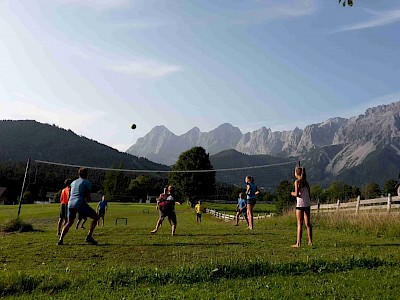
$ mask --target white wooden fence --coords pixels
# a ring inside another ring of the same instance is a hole
[[[219,212],[215,210],[210,209],[206,209],[206,213],[214,216],[217,218],[225,220],[227,222],[229,222],[231,220],[235,220],[235,215],[228,214]],[[267,213],[259,215],[261,214],[254,215],[254,220],[269,218],[273,216],[275,214],[265,214]],[[241,220],[244,220],[244,218],[245,217],[241,216]]]
[[[340,200],[333,204],[319,204],[311,206],[311,210],[319,212],[343,212],[341,211],[348,212],[354,211],[356,215],[361,211],[366,211],[364,210],[373,211],[382,211],[386,210],[387,213],[389,213],[394,209],[400,209],[400,196],[396,196],[392,197],[389,193],[388,197],[384,197],[373,199],[360,200],[360,196],[358,196],[357,200],[352,202],[340,202]]]

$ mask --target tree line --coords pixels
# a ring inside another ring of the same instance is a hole
[[[138,173],[126,172],[123,161],[111,171],[99,170],[89,170],[89,178],[93,185],[93,191],[107,195],[109,201],[124,202],[137,202],[145,199],[149,196],[158,196],[166,185],[174,185],[180,196],[193,205],[198,199],[207,200],[215,199],[231,201],[236,201],[240,192],[245,192],[245,188],[215,181],[215,174],[209,156],[203,147],[195,147],[182,153],[170,172],[150,173]],[[389,179],[382,188],[376,183],[368,183],[363,187],[351,186],[340,180],[335,180],[327,187],[311,183],[311,197],[314,202],[319,201],[323,203],[335,202],[339,199],[344,202],[359,197],[363,199],[377,198],[389,194],[396,195],[397,180]],[[30,204],[35,200],[44,200],[48,191],[52,191],[56,193],[55,199],[56,201],[65,179],[77,177],[77,169],[66,167],[50,165],[44,165],[30,169],[27,186],[24,194],[23,201]],[[0,164],[0,186],[5,186],[9,190],[10,198],[9,203],[15,203],[20,192],[26,164],[8,162]],[[258,200],[276,204],[279,211],[283,211],[294,204],[295,200],[290,194],[293,188],[293,183],[283,179],[274,191],[261,191]],[[184,172],[195,170],[198,172]]]

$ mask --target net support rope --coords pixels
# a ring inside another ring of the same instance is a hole
[[[267,168],[269,167],[287,165],[292,164],[296,164],[296,161],[292,162],[280,163],[266,165],[254,166],[235,168],[215,169],[205,170],[158,170],[126,169],[107,168],[87,166],[68,164],[46,161],[38,160],[34,160],[35,162],[44,164],[61,166],[68,167],[74,167],[78,168],[82,167],[90,169],[109,171],[129,172],[146,173],[183,173],[216,172],[238,171],[253,169]]]

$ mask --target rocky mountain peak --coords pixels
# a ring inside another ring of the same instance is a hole
[[[171,164],[175,163],[180,153],[194,146],[203,146],[211,155],[232,148],[244,154],[253,155],[265,154],[270,155],[300,156],[305,154],[312,149],[336,145],[343,145],[334,149],[342,149],[340,155],[330,162],[329,171],[339,172],[344,168],[362,163],[365,158],[376,149],[378,143],[390,144],[393,140],[400,139],[400,102],[368,108],[364,114],[347,119],[339,117],[331,118],[323,122],[306,126],[303,130],[297,127],[292,130],[284,131],[273,131],[269,128],[263,127],[257,130],[243,134],[240,129],[228,123],[222,124],[208,132],[201,132],[199,128],[195,127],[181,136],[176,136],[164,126],[157,126],[147,135],[136,142],[127,152],[137,156],[143,156],[158,163]]]

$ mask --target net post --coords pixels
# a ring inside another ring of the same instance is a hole
[[[21,209],[23,193],[24,192],[26,179],[30,164],[30,159],[28,158],[27,162],[24,176],[23,183],[20,196],[19,202],[18,213],[17,218],[19,218]]]

